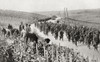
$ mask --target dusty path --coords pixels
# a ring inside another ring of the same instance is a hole
[[[34,24],[31,25],[32,31],[33,32],[34,31],[35,32],[40,36],[44,38],[50,38],[51,40],[51,44],[53,42],[55,44],[59,45],[60,43],[61,46],[65,46],[71,48],[72,48],[76,51],[80,52],[80,54],[86,57],[87,57],[87,56],[91,58],[89,58],[90,60],[93,59],[99,60],[97,61],[100,62],[100,49],[99,47],[99,51],[95,51],[93,48],[89,49],[86,45],[81,45],[78,47],[73,44],[74,43],[68,42],[68,41],[64,33],[64,41],[56,40],[55,39],[49,32],[49,35],[48,36],[44,34],[42,33],[44,32],[40,32],[40,31],[37,27],[36,28]]]

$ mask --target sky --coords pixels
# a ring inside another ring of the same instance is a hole
[[[69,9],[67,10],[71,10],[86,9],[95,9],[100,8],[100,0],[0,0],[0,9],[8,10],[12,10],[23,11],[28,12],[43,11],[59,11],[64,9],[65,8]]]

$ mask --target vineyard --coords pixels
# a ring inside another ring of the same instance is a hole
[[[26,46],[24,42],[24,41],[18,39],[17,41],[17,39],[13,41],[15,42],[13,43],[12,44],[8,46],[4,46],[0,48],[1,52],[0,50],[0,57],[4,57],[0,59],[2,60],[0,61],[7,62],[38,62],[36,61],[41,62],[56,62],[54,61],[59,62],[73,62],[77,61],[75,62],[79,61],[83,62],[86,61],[84,62],[89,62],[88,58],[85,58],[78,53],[73,51],[73,49],[70,49],[66,47],[60,46],[60,43],[59,46],[55,45],[56,44],[48,45],[44,46],[41,42],[36,45],[33,46],[30,42],[29,44],[26,52],[25,48],[26,50]]]
[[[0,58],[1,56],[0,61],[3,62],[90,62],[89,57],[85,57],[80,54],[79,52],[75,52],[73,49],[66,47],[60,45],[60,42],[59,45],[53,44],[54,43],[50,44],[45,44],[41,38],[38,42],[39,42],[38,44],[30,42],[27,44],[26,44],[24,39],[19,37],[14,38],[12,37],[9,38],[4,38],[4,42],[8,42],[5,46],[1,46],[0,49],[1,50],[0,53]],[[92,62],[94,61],[98,62],[96,60],[92,60]],[[3,36],[0,37],[3,38]],[[29,39],[28,41],[30,41]]]

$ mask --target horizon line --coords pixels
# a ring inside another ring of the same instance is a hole
[[[59,11],[64,11],[64,9],[62,10],[53,10],[41,11],[30,11],[18,10],[6,9],[0,9],[0,10],[5,11],[13,11],[24,12],[33,13],[37,12],[35,13],[40,12],[46,12]],[[85,10],[96,10],[100,9],[100,8],[92,9],[76,9],[68,10],[68,7],[67,9],[68,11],[72,11]]]

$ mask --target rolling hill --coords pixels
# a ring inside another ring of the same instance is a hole
[[[22,20],[24,23],[33,22],[35,21],[33,20],[37,18],[38,19],[46,18],[47,16],[34,13],[24,12],[18,11],[4,10],[0,10],[0,25],[5,26],[9,25],[7,24],[13,24],[11,25],[15,26],[19,25]]]
[[[67,20],[63,19],[59,21],[64,21],[65,24],[65,22],[68,23],[68,22],[75,23],[77,26],[77,24],[84,25],[91,27],[98,28],[100,29],[100,9],[86,9],[84,10],[72,10],[68,11],[68,15],[69,15],[67,19],[65,19]],[[64,12],[65,11],[49,11],[45,12],[38,12],[38,14],[40,14],[48,16],[56,15],[61,17],[65,17]],[[67,21],[68,20],[70,21]]]
[[[72,10],[68,11],[69,18],[70,18],[83,21],[93,22],[100,23],[100,9],[86,9],[84,10]],[[48,16],[57,15],[63,17],[64,17],[64,11],[48,11],[46,12],[41,12],[37,13],[40,14]]]

